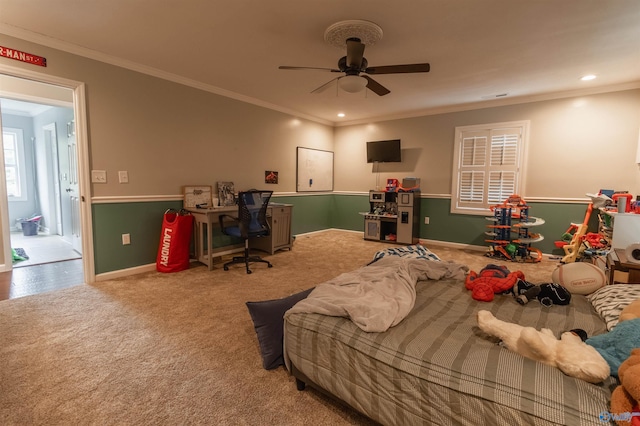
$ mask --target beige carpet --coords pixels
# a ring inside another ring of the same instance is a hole
[[[284,367],[269,372],[262,369],[256,337],[245,302],[283,297],[315,285],[339,274],[365,265],[377,250],[395,245],[362,240],[362,234],[343,231],[328,231],[296,238],[293,251],[283,251],[268,257],[275,266],[269,269],[263,264],[253,266],[254,273],[248,276],[240,265],[225,273],[219,265],[212,272],[197,262],[190,270],[171,274],[150,273],[0,302],[0,424],[18,424],[114,424],[302,425],[369,424],[368,420],[310,390],[299,392]],[[522,270],[530,282],[548,282],[556,263],[549,261],[533,264],[496,262],[480,253],[430,246],[441,258],[456,260],[478,270],[488,263],[504,263],[512,270]]]

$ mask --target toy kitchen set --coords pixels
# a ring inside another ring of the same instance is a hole
[[[419,180],[415,179],[403,179],[403,185],[399,186],[396,179],[388,179],[387,187],[385,191],[370,190],[369,195],[370,211],[359,214],[364,215],[364,239],[369,240],[393,242],[403,244],[417,244],[419,240],[420,199]]]

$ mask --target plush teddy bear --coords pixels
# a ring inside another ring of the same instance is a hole
[[[487,334],[500,338],[505,346],[510,350],[528,358],[559,368],[564,374],[593,383],[600,383],[610,375],[610,368],[608,363],[596,349],[584,343],[579,336],[571,332],[562,333],[560,340],[556,338],[552,331],[544,328],[539,331],[532,327],[524,327],[517,324],[504,322],[495,318],[491,312],[484,310],[477,312],[477,320],[479,328]]]
[[[640,425],[640,408],[637,403],[640,399],[640,348],[634,348],[630,355],[620,366],[618,370],[620,385],[615,388],[611,396],[611,412],[617,424],[621,426]]]
[[[524,280],[524,274],[520,271],[511,272],[504,266],[489,264],[478,273],[471,271],[467,276],[465,282],[465,287],[472,292],[472,297],[476,300],[489,302],[493,300],[494,294],[498,293],[509,292],[519,280]]]
[[[622,310],[619,316],[619,321],[631,320],[632,319],[640,318],[640,299],[639,299],[632,302],[624,308]]]

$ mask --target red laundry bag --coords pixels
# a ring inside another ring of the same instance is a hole
[[[190,244],[193,227],[193,217],[188,211],[184,210],[177,211],[169,208],[164,215],[156,264],[158,272],[176,272],[188,269],[189,265]]]

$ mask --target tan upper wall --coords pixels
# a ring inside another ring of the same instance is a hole
[[[331,127],[179,84],[6,36],[0,34],[0,44],[46,57],[48,66],[41,68],[0,57],[3,64],[18,68],[23,68],[85,83],[91,169],[106,170],[108,182],[104,184],[92,184],[92,196],[125,196],[172,195],[181,194],[183,185],[214,185],[219,181],[233,181],[239,190],[257,187],[272,189],[277,192],[296,192],[296,146],[302,146],[333,151],[333,128]],[[265,170],[279,171],[278,185],[264,185]],[[129,172],[129,184],[117,184],[117,175],[121,169]]]
[[[400,138],[403,146],[403,163],[379,165],[379,182],[383,187],[387,177],[421,177],[423,192],[429,194],[450,194],[454,130],[458,126],[530,119],[531,126],[525,197],[558,198],[585,198],[585,193],[604,188],[640,193],[640,171],[635,162],[640,130],[640,89],[388,121],[334,128],[161,79],[6,36],[0,35],[0,44],[47,57],[48,67],[41,68],[0,57],[3,64],[84,82],[86,86],[91,169],[107,170],[108,184],[92,184],[92,196],[135,196],[180,194],[182,185],[214,185],[218,180],[234,181],[237,189],[264,187],[264,170],[279,171],[280,183],[268,187],[278,192],[296,192],[296,146],[335,151],[335,191],[366,191],[376,186],[376,176],[365,156],[365,141]],[[129,184],[117,184],[118,170],[129,171]]]
[[[530,120],[530,135],[524,197],[557,198],[586,198],[584,194],[602,189],[627,190],[635,195],[640,194],[640,169],[636,161],[636,152],[640,139],[640,89],[545,101],[388,121],[337,128],[335,132],[336,191],[364,191],[376,187],[376,175],[371,164],[366,163],[366,141],[401,138],[402,142],[403,163],[379,164],[379,181],[383,187],[387,178],[420,177],[422,193],[435,194],[451,194],[451,182],[453,147],[455,127],[509,121]]]

